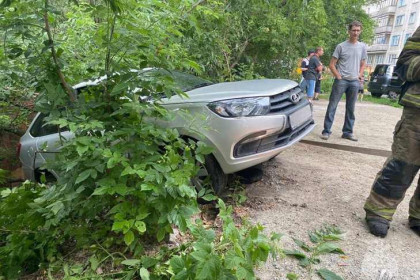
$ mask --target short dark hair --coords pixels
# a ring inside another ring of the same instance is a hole
[[[311,49],[308,51],[308,56],[311,54],[315,53],[315,50]]]
[[[359,21],[355,21],[351,22],[348,26],[348,28],[349,32],[351,30],[353,26],[357,26],[361,28],[362,28],[362,23]]]

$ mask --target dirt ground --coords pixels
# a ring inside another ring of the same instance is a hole
[[[405,199],[398,208],[387,237],[383,239],[374,236],[369,233],[365,224],[363,205],[376,175],[381,168],[386,158],[299,143],[265,164],[265,173],[262,181],[247,186],[248,204],[250,215],[253,222],[262,224],[268,233],[273,231],[284,234],[281,247],[289,249],[297,248],[291,238],[296,238],[308,242],[308,231],[321,228],[324,224],[337,225],[344,233],[344,240],[338,243],[347,256],[341,257],[337,254],[322,255],[320,264],[314,268],[328,268],[345,279],[403,280],[420,279],[420,237],[409,229],[407,220],[409,199],[414,192],[417,176],[407,193]],[[401,115],[402,109],[358,101],[356,111],[355,135],[360,139],[357,143],[341,138],[341,128],[343,124],[345,105],[342,101],[337,110],[333,131],[328,143],[332,143],[387,150],[391,149],[393,128]],[[263,280],[286,279],[287,273],[295,272],[302,279],[322,279],[315,273],[300,267],[295,259],[281,258],[269,262],[258,269],[258,277]],[[314,114],[317,126],[307,140],[324,141],[319,138],[323,125],[323,119],[328,102],[325,100],[315,101]]]

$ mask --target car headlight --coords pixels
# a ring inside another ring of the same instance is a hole
[[[208,106],[210,110],[223,117],[234,117],[253,116],[264,115],[268,113],[270,109],[270,102],[269,97],[258,97],[256,98],[245,98],[225,100],[213,102],[209,103]]]

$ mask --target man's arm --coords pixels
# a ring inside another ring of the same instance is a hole
[[[336,57],[332,57],[330,61],[329,68],[330,66],[331,71],[335,78],[341,80],[339,79],[343,79],[342,78],[336,67],[336,64],[338,60]]]
[[[362,59],[364,60],[361,60],[359,73],[359,80],[364,81],[364,72],[366,64],[366,60]]]
[[[322,72],[323,65],[321,64],[319,66],[318,65],[316,69],[318,72]]]

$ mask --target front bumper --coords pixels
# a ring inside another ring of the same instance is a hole
[[[208,109],[205,103],[199,104],[195,103],[186,104],[182,109],[188,111],[189,121],[177,114],[176,120],[172,121],[170,126],[177,129],[183,135],[202,140],[208,145],[213,148],[213,153],[224,173],[229,174],[248,168],[269,160],[277,155],[283,150],[291,146],[300,140],[312,131],[315,125],[313,119],[312,111],[309,102],[305,101],[285,112],[274,113],[267,115],[261,116],[230,118],[223,118]],[[299,118],[299,111],[304,109],[306,110],[306,114],[303,119]],[[168,106],[168,109],[179,110],[179,108]]]

